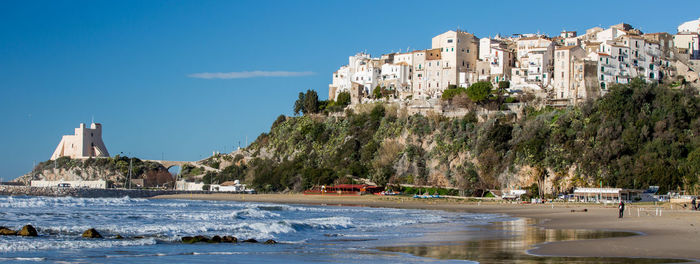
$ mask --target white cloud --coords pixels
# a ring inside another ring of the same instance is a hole
[[[241,72],[222,72],[208,73],[210,72],[189,74],[188,77],[194,78],[207,79],[238,79],[245,78],[268,77],[291,77],[308,76],[316,73],[309,71],[300,72],[282,71],[243,71]]]

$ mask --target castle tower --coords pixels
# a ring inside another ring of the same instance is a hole
[[[100,123],[92,123],[88,129],[83,122],[79,127],[75,129],[75,135],[64,135],[51,157],[51,161],[61,157],[66,156],[75,159],[84,159],[92,157],[109,157],[109,154],[105,145],[102,140],[102,128]]]

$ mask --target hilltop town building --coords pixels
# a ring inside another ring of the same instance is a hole
[[[435,103],[423,104],[428,101],[437,102],[444,90],[455,86],[466,87],[478,81],[489,81],[495,86],[501,81],[509,81],[509,92],[530,92],[545,99],[549,105],[562,106],[574,104],[606,94],[612,85],[629,83],[635,77],[651,83],[668,82],[678,82],[700,88],[700,19],[683,23],[678,28],[678,33],[674,35],[663,32],[646,34],[628,24],[622,23],[605,28],[599,27],[590,28],[582,35],[574,31],[563,31],[555,38],[539,34],[516,34],[511,37],[480,38],[463,31],[448,31],[432,38],[430,49],[385,54],[378,58],[362,53],[349,57],[349,64],[341,67],[334,73],[332,82],[329,86],[329,98],[334,100],[339,92],[350,92],[352,104],[377,99],[371,93],[378,85],[392,97],[399,100],[422,100],[413,104],[429,108]]]
[[[61,157],[69,157],[73,159],[81,159],[101,157],[109,157],[109,154],[105,145],[102,139],[102,126],[98,123],[92,123],[89,129],[87,128],[84,123],[81,123],[79,128],[75,128],[75,135],[64,135],[51,157],[51,161]]]

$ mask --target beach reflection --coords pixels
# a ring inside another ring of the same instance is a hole
[[[535,263],[678,263],[687,262],[686,260],[676,259],[619,258],[601,257],[552,257],[528,255],[526,251],[534,248],[537,244],[560,241],[632,236],[637,234],[629,232],[619,232],[584,230],[566,230],[544,229],[533,226],[533,219],[519,219],[514,221],[498,222],[483,228],[487,230],[500,231],[491,234],[499,234],[495,238],[475,239],[467,241],[458,241],[424,245],[417,241],[399,246],[378,248],[379,250],[411,254],[417,256],[439,259],[461,259],[475,261],[482,263],[520,263],[524,264]],[[451,234],[429,234],[436,236],[447,235],[454,238],[461,235],[453,233]],[[470,237],[474,230],[464,231],[463,237]]]

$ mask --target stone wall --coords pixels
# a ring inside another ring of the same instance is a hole
[[[103,189],[81,188],[44,187],[16,186],[4,185],[0,185],[0,195],[17,196],[21,195],[34,196],[45,196],[58,197],[67,196],[89,198],[115,198],[127,196],[133,198],[146,198],[160,195],[198,193],[212,193],[208,191],[187,191],[165,190],[151,190]]]

